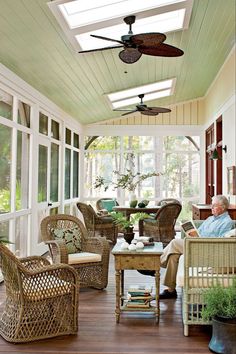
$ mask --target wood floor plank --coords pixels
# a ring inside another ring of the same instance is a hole
[[[120,354],[185,354],[194,353],[209,354],[208,344],[211,336],[211,328],[207,326],[190,326],[190,337],[184,337],[181,313],[181,292],[178,288],[178,299],[161,300],[161,315],[159,325],[155,323],[154,316],[150,314],[130,313],[121,314],[120,323],[116,324],[114,309],[115,311],[115,285],[114,262],[113,256],[111,255],[109,271],[109,283],[107,289],[101,291],[93,289],[83,289],[80,291],[79,312],[79,328],[78,335],[72,336],[66,336],[24,344],[10,344],[0,337],[0,354],[18,354],[22,353],[47,354]],[[127,289],[128,284],[154,284],[153,278],[139,274],[137,271],[125,271],[125,285]],[[0,284],[0,312],[3,307],[2,303],[5,297],[5,292],[4,285]]]

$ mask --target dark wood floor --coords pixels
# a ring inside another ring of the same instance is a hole
[[[211,334],[211,328],[206,326],[192,326],[190,329],[190,336],[184,338],[181,314],[181,294],[178,288],[179,297],[175,300],[165,300],[161,301],[161,316],[159,325],[155,323],[154,317],[150,315],[140,314],[122,314],[120,323],[116,324],[114,312],[115,306],[115,281],[113,256],[111,256],[109,275],[109,283],[107,289],[102,291],[91,289],[84,289],[80,291],[79,317],[79,328],[78,335],[74,336],[64,336],[46,340],[24,344],[10,344],[0,337],[0,353],[8,354],[29,353],[34,353],[89,354],[157,354],[180,353],[184,354],[193,353],[209,354],[208,344]],[[135,271],[126,271],[125,276],[126,284],[140,284],[153,283],[153,277],[144,276]],[[0,285],[0,292],[1,310],[4,297],[4,285]]]

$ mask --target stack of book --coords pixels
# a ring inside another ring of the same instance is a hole
[[[150,303],[153,299],[153,297],[151,294],[152,290],[152,286],[138,285],[131,285],[128,290],[127,297],[128,301],[126,305],[129,308],[148,308],[151,306]]]

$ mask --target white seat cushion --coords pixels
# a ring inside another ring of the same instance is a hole
[[[226,287],[232,284],[232,280],[234,276],[232,272],[232,276],[227,276],[223,274],[227,271],[223,270],[225,269],[219,268],[221,274],[217,274],[211,267],[194,267],[189,269],[189,287],[192,288],[205,288],[217,285],[217,284],[221,284],[225,287]],[[177,286],[183,287],[184,285],[184,255],[180,255],[176,279]]]
[[[78,252],[80,253],[68,254],[68,263],[69,265],[74,264],[86,263],[95,262],[100,262],[102,258],[103,257],[99,254],[86,252]]]
[[[184,255],[182,254],[179,259],[177,274],[176,279],[177,286],[183,287],[184,285]]]

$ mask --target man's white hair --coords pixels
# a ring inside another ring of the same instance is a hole
[[[225,210],[227,210],[229,206],[229,202],[227,198],[223,195],[217,195],[213,197],[212,200],[212,204],[216,203],[221,205],[224,209]]]

